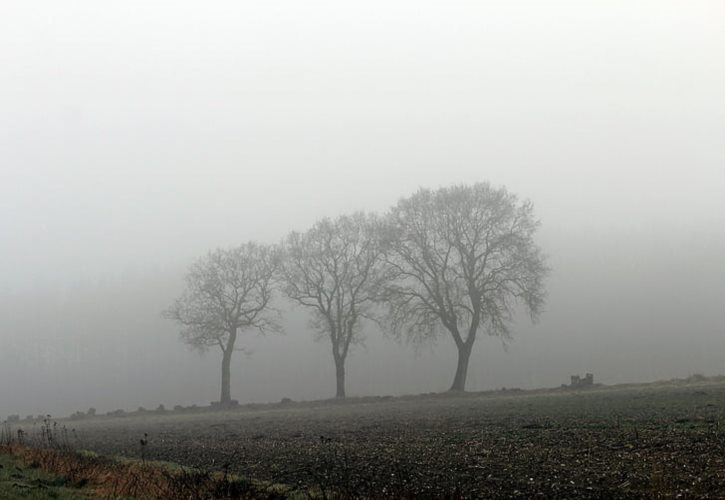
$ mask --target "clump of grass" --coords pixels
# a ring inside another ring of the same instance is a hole
[[[97,496],[119,497],[182,498],[205,499],[230,498],[285,498],[284,494],[266,488],[246,479],[233,477],[225,473],[217,473],[186,468],[173,468],[159,464],[130,461],[122,462],[96,455],[52,449],[36,449],[16,443],[10,446],[4,446],[0,450],[18,457],[26,463],[33,463],[44,470],[63,476],[67,485],[91,487]]]
[[[222,498],[286,498],[284,492],[264,484],[233,476],[228,473],[228,463],[222,472],[215,472],[147,462],[148,433],[140,441],[142,461],[114,459],[76,450],[72,445],[71,434],[78,441],[75,430],[68,431],[64,425],[60,426],[47,415],[31,440],[24,429],[17,429],[17,438],[10,424],[6,422],[0,430],[0,454],[10,455],[33,467],[60,476],[62,485],[72,487],[90,487],[95,496],[116,498],[121,497],[213,499]]]
[[[0,498],[20,498],[39,499],[54,498],[59,500],[85,498],[89,496],[90,491],[77,489],[69,487],[65,478],[47,472],[32,464],[24,464],[19,458],[9,455],[0,455]]]

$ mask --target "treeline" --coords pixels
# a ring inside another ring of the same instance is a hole
[[[450,336],[458,348],[458,363],[450,391],[464,391],[471,351],[478,334],[509,336],[515,307],[522,306],[535,318],[541,310],[545,297],[544,280],[549,272],[543,254],[533,238],[538,227],[531,202],[519,200],[516,195],[484,182],[437,189],[423,189],[400,201],[383,215],[359,213],[320,220],[305,232],[293,232],[275,246],[249,242],[233,248],[213,250],[193,263],[187,272],[185,290],[163,314],[180,325],[181,340],[200,350],[219,348],[222,353],[220,405],[230,404],[230,365],[239,333],[250,328],[266,333],[279,330],[280,313],[271,306],[274,295],[279,293],[310,312],[311,322],[322,339],[329,340],[336,369],[336,398],[345,397],[345,364],[351,345],[362,341],[362,324],[372,321],[397,337],[419,342],[441,335]]]

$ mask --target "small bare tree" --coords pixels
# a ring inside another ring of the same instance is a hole
[[[292,232],[284,242],[284,259],[281,267],[284,293],[293,301],[312,310],[313,314],[312,324],[320,334],[320,338],[329,338],[336,369],[336,397],[345,398],[345,362],[351,345],[362,340],[360,319],[368,317],[376,296],[381,290],[381,281],[383,277],[381,251],[378,241],[377,219],[373,216],[357,213],[351,216],[342,216],[334,220],[326,219],[321,220],[305,233]]]
[[[270,313],[274,312],[270,306],[278,259],[275,252],[269,247],[252,242],[230,249],[218,249],[199,259],[192,265],[186,276],[186,290],[163,315],[181,325],[181,337],[185,343],[203,352],[212,347],[219,347],[222,353],[221,394],[220,404],[225,405],[231,403],[230,388],[230,366],[233,352],[240,349],[234,347],[240,330],[254,328],[262,333],[279,328]]]
[[[532,204],[527,201],[521,202],[504,188],[496,189],[484,182],[468,186],[457,186],[434,191],[423,189],[406,199],[402,199],[390,212],[386,226],[386,254],[392,282],[387,288],[385,298],[393,331],[415,341],[426,340],[445,331],[451,336],[458,348],[458,365],[450,391],[464,391],[470,356],[477,334],[481,330],[490,335],[510,336],[509,324],[513,318],[516,304],[523,304],[534,320],[543,306],[545,295],[543,281],[548,272],[542,253],[532,238],[539,224],[534,218]]]

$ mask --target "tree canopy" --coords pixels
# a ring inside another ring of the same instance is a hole
[[[381,248],[379,244],[378,220],[374,216],[357,213],[350,216],[342,216],[335,219],[322,219],[305,233],[292,232],[284,242],[284,257],[282,267],[283,289],[287,296],[295,302],[312,310],[313,314],[312,324],[320,334],[330,340],[337,374],[337,397],[345,397],[345,381],[344,364],[351,345],[362,340],[360,320],[369,316],[375,300],[380,294],[384,274]]]
[[[166,312],[165,316],[179,323],[181,327],[180,335],[184,342],[196,349],[204,351],[216,345],[223,352],[221,403],[230,402],[229,366],[239,330],[254,328],[263,333],[278,328],[270,306],[273,293],[274,276],[278,265],[278,257],[270,247],[250,242],[230,249],[218,249],[199,259],[191,266],[186,276],[186,288]]]
[[[436,190],[422,189],[410,197],[401,200],[390,212],[386,220],[387,263],[392,281],[385,294],[389,320],[394,332],[414,340],[425,340],[446,331],[452,337],[459,351],[458,369],[450,390],[464,390],[470,353],[478,332],[482,330],[489,335],[509,336],[517,304],[523,306],[535,320],[545,301],[544,279],[548,272],[544,257],[533,238],[539,224],[533,215],[533,205],[527,201],[521,202],[504,188],[494,188],[486,182],[468,186],[455,186]]]

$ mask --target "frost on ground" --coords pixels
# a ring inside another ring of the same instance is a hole
[[[659,385],[550,391],[428,396],[390,399],[370,398],[344,402],[290,403],[216,412],[93,419],[65,424],[76,428],[81,446],[99,453],[140,457],[139,436],[149,435],[144,458],[176,462],[205,469],[226,470],[251,478],[285,484],[303,490],[313,489],[351,495],[408,495],[517,496],[617,497],[659,494],[693,496],[719,496],[725,491],[725,382],[692,385]]]

